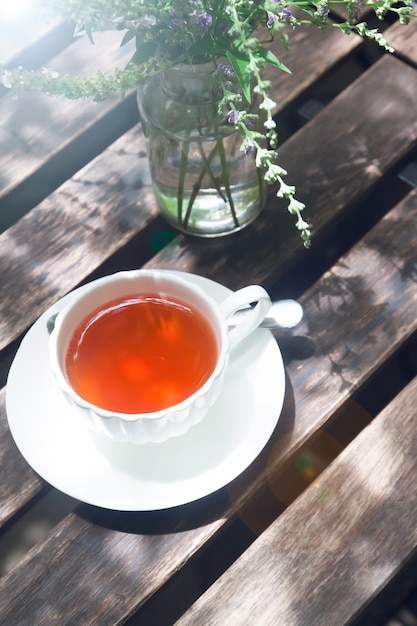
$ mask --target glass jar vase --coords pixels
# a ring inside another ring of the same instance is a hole
[[[219,61],[192,65],[178,65],[154,78],[138,92],[138,103],[143,128],[146,139],[153,189],[162,214],[170,224],[185,233],[206,237],[225,235],[241,229],[255,219],[262,209],[265,201],[265,185],[262,172],[255,164],[253,156],[242,151],[243,132],[235,127],[227,112],[218,112],[223,93],[217,77],[220,67],[228,67]]]

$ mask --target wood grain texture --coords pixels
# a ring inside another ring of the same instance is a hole
[[[2,277],[0,289],[2,304],[0,316],[0,349],[16,338],[50,305],[78,284],[110,255],[121,247],[148,224],[158,212],[149,184],[149,174],[143,139],[140,129],[136,128],[83,169],[32,212],[0,236],[0,272]]]
[[[132,532],[111,531],[87,521],[72,513],[43,544],[34,548],[29,557],[31,572],[31,581],[28,586],[20,578],[19,565],[0,584],[3,623],[17,623],[22,626],[46,623],[53,625],[72,623],[102,626],[113,624],[122,624],[136,606],[141,603],[172,575],[175,567],[187,561],[222,522],[216,522],[209,526],[187,531],[186,535],[173,532],[158,536],[139,534],[140,530]],[[137,529],[141,528],[141,517],[137,515]]]
[[[290,38],[290,49],[286,51],[278,40],[271,45],[272,50],[281,61],[291,70],[291,74],[282,72],[270,65],[265,68],[265,78],[272,82],[272,98],[276,100],[275,114],[280,113],[316,82],[359,48],[363,40],[357,35],[347,36],[337,29],[329,27],[326,31],[322,31],[315,26],[308,26],[288,33]],[[333,51],[330,59],[328,53],[329,49]]]
[[[144,142],[140,131],[136,129],[123,137],[71,180],[66,183],[0,237],[0,272],[4,280],[0,285],[0,294],[3,304],[0,320],[0,349],[17,337],[54,301],[73,288],[118,248],[148,225],[159,214],[150,185]],[[206,258],[211,267],[228,265],[223,248],[224,242],[204,241],[191,239],[187,259],[194,249],[204,251],[200,258]],[[306,75],[316,76],[318,66],[321,72],[326,71],[325,52],[329,43],[337,41],[332,37],[328,40],[327,30],[320,46],[314,46],[315,54],[310,55],[312,65],[306,64],[306,73],[301,85],[305,86]],[[274,93],[281,104],[281,88],[290,98],[292,84],[294,98],[300,88],[295,81],[288,82],[283,72],[277,72]],[[251,241],[256,225],[242,238],[233,236],[229,253],[233,255],[236,247],[247,246],[246,240]],[[335,61],[356,45],[353,39],[346,48],[344,35],[334,57]],[[183,254],[180,240],[176,240],[174,248],[179,256]],[[16,153],[8,155],[13,168],[17,168]],[[38,149],[50,158],[51,145]],[[294,253],[301,253],[301,246],[295,236]],[[172,264],[163,253],[158,262]],[[303,39],[299,44],[309,49],[309,39]],[[38,133],[43,133],[41,125],[36,127]],[[30,290],[34,280],[37,290]],[[312,68],[317,60],[318,65],[313,73]],[[45,141],[52,142],[48,132]],[[172,248],[165,253],[171,258]],[[73,122],[78,129],[78,119]],[[27,232],[32,235],[28,241]],[[199,273],[207,274],[207,270]]]
[[[11,93],[0,100],[0,200],[29,176],[33,174],[100,119],[114,109],[121,108],[118,95],[101,104],[87,101],[72,101],[61,98],[54,99],[42,94],[22,93],[17,100]],[[267,70],[267,78],[273,78],[274,85],[273,96],[277,100],[276,113],[288,105],[290,101],[336,64],[360,44],[360,37],[348,37],[332,29],[323,33],[316,28],[300,34],[295,33],[294,46],[297,50],[297,56],[291,51],[286,53],[278,41],[272,46],[297,74],[297,80],[275,68]],[[132,53],[131,46],[119,47],[120,33],[96,34],[93,52],[90,42],[85,38],[73,43],[70,48],[48,63],[48,67],[63,74],[88,76],[104,65],[109,73],[114,66],[124,67]],[[332,60],[329,64],[327,52],[330,45],[333,51]],[[305,59],[301,64],[299,59]]]
[[[118,624],[141,605],[181,568],[237,513],[245,522],[247,510],[260,517],[278,504],[280,494],[275,492],[278,476],[288,459],[313,437],[369,378],[417,329],[416,250],[416,230],[409,227],[417,217],[417,192],[413,192],[397,207],[361,242],[310,290],[302,300],[305,310],[305,323],[293,336],[303,336],[311,347],[309,356],[287,362],[288,385],[285,406],[276,430],[268,446],[252,466],[226,489],[231,503],[224,502],[216,512],[216,520],[202,517],[197,525],[186,507],[174,512],[174,521],[169,513],[109,515],[109,529],[105,528],[105,513],[91,514],[91,507],[81,507],[64,521],[13,570],[0,583],[0,600],[5,621],[14,619],[23,625],[42,619],[59,625],[64,617],[70,623],[84,623],[87,606],[91,624]],[[203,502],[203,508],[208,516],[210,507]],[[258,496],[264,492],[260,502]]]
[[[143,141],[136,128],[97,159],[0,238],[0,262],[2,307],[0,317],[0,335],[2,348],[17,337],[51,304],[80,282],[110,255],[156,218],[157,209],[150,191]],[[251,282],[272,283],[301,250],[296,234],[290,226],[287,244],[280,247],[281,238],[275,207],[268,207],[264,215],[252,226],[227,241],[195,242],[181,236],[148,265],[162,267],[175,267],[209,276],[235,288]],[[365,193],[367,180],[360,175],[361,168],[366,167],[366,160],[356,165],[357,184],[351,190],[350,169],[344,167],[348,177],[347,185],[340,181],[338,211],[343,210],[343,200],[352,201],[350,194]],[[314,387],[325,389],[318,373],[312,378],[310,372],[299,367],[299,389],[311,389],[312,381],[316,380]],[[403,129],[394,151],[385,151],[385,143],[374,149],[375,159],[380,152],[393,158],[404,150]],[[337,367],[344,349],[343,343],[326,358],[327,371]],[[300,155],[305,141],[302,130],[294,141],[299,148],[291,150]],[[329,220],[333,219],[333,204],[318,205],[316,209],[325,211]],[[353,105],[350,95],[345,103],[341,98],[338,109],[347,113]],[[322,374],[327,382],[342,384],[343,380]],[[395,98],[386,118],[388,126],[395,109]],[[323,342],[326,337],[325,329],[320,329],[320,315],[317,328]],[[372,118],[367,118],[369,132],[373,129]],[[338,143],[333,151],[335,163],[338,156]],[[332,134],[332,126],[328,123],[326,138]],[[329,347],[324,343],[320,349],[324,355]],[[314,207],[315,197],[312,193],[310,207]],[[411,87],[415,76],[413,72],[409,77]],[[312,134],[311,123],[307,128],[308,136]],[[309,431],[300,434],[307,438]],[[382,80],[382,88],[389,84]],[[399,68],[394,60],[394,70]],[[307,154],[307,168],[310,161]]]
[[[0,392],[0,464],[2,476],[0,483],[0,528],[4,525],[16,512],[20,510],[44,488],[45,484],[28,465],[17,449],[12,438],[7,422],[5,406],[5,387]]]
[[[21,92],[18,96],[8,93],[0,99],[0,199],[47,163],[72,141],[92,126],[102,117],[121,104],[119,95],[99,104],[87,100],[83,102],[51,97],[43,94]],[[97,37],[94,53],[92,55],[91,44],[87,39],[80,39],[49,63],[48,67],[63,74],[87,76],[95,73],[102,64],[107,66],[110,73],[115,66],[125,66],[132,53],[131,46],[120,48],[119,33],[105,33]]]
[[[312,439],[349,400],[351,396],[391,358],[400,345],[408,341],[417,330],[417,230],[415,226],[417,215],[417,193],[415,189],[382,220],[344,257],[299,299],[304,308],[304,320],[295,332],[294,357],[286,366],[293,392],[293,405],[283,412],[271,451],[259,457],[255,474],[239,477],[232,486],[232,496],[236,509],[243,512],[256,493],[262,490],[266,482],[273,484],[284,466],[307,441]],[[297,345],[303,339],[304,348],[305,359],[297,356]],[[273,505],[274,496],[265,495],[265,506]],[[287,342],[287,347],[291,359],[291,342]]]
[[[325,232],[341,218],[349,216],[349,211],[365,196],[400,159],[413,150],[417,142],[417,119],[414,113],[414,104],[417,97],[417,71],[396,59],[387,55],[368,70],[282,146],[278,160],[288,171],[287,181],[297,187],[298,198],[306,204],[304,218],[312,225],[313,245],[320,245]],[[202,242],[183,237],[175,241],[149,263],[148,267],[169,267],[213,277],[234,289],[245,285],[250,280],[269,286],[272,276],[276,280],[292,267],[294,259],[304,254],[299,236],[294,227],[292,218],[287,214],[285,202],[276,198],[271,191],[266,209],[251,225],[233,236],[216,241]]]
[[[305,492],[194,605],[177,624],[181,626],[200,624],[208,626],[230,624],[271,626],[278,623],[283,626],[327,626],[335,624],[348,624],[389,581],[417,549],[417,493],[415,487],[417,432],[415,425],[415,408],[417,400],[417,377],[340,455]]]
[[[306,347],[305,355],[288,356],[286,402],[277,429],[263,453],[241,477],[209,500],[168,512],[121,514],[80,506],[30,551],[0,583],[1,620],[6,624],[121,624],[188,563],[199,560],[199,549],[210,549],[209,541],[220,535],[233,516],[261,518],[260,529],[275,518],[283,503],[278,478],[292,456],[302,450],[350,399],[417,330],[417,277],[416,242],[417,192],[413,192],[362,241],[302,297],[306,320],[287,340]],[[142,232],[138,245],[149,245],[148,229],[158,218],[145,163],[142,140],[135,131],[121,139],[0,237],[0,296],[2,300],[0,336],[6,347],[52,303],[98,268],[104,260]],[[348,212],[398,161],[415,147],[417,130],[413,106],[417,95],[417,72],[397,59],[384,58],[282,147],[281,156],[308,207],[316,235],[324,235],[329,226]],[[272,198],[263,216],[245,231],[222,241],[204,242],[180,236],[148,265],[199,272],[234,288],[252,281],[272,285],[303,253],[290,220]],[[2,505],[3,520],[9,518],[40,489],[40,483],[17,453],[11,438],[3,437],[0,448],[4,501]],[[328,518],[334,550],[350,527],[342,528],[340,537],[333,533],[338,503],[348,506],[343,490],[347,472],[346,466],[333,484],[337,498],[330,500]],[[402,469],[391,457],[382,479],[392,487],[391,470],[403,481]],[[284,565],[293,566],[298,577],[303,567],[292,547],[284,556]],[[329,491],[308,491],[319,510]],[[306,514],[293,506],[292,529],[300,525]],[[382,494],[376,518],[382,528],[385,512]],[[337,560],[339,580],[348,558]],[[362,564],[364,545],[359,542],[357,563]],[[375,589],[384,578],[376,566]],[[307,568],[315,567],[320,555],[312,555]],[[320,532],[312,544],[321,548]],[[353,506],[352,519],[362,521]],[[404,523],[401,538],[409,530]],[[303,555],[308,558],[308,540]],[[409,448],[404,457],[409,465]]]
[[[414,8],[413,12],[414,16],[406,27],[398,22],[389,28],[384,34],[385,37],[394,48],[397,55],[415,65],[417,64],[417,8]]]

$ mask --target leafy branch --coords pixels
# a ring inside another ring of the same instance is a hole
[[[94,43],[94,33],[111,30],[121,31],[121,46],[134,39],[136,47],[133,57],[124,69],[115,69],[112,75],[101,71],[88,78],[59,75],[51,69],[42,68],[36,71],[0,67],[0,84],[10,89],[42,92],[74,99],[87,97],[101,102],[115,93],[124,94],[145,84],[156,75],[179,63],[201,63],[227,56],[235,79],[240,83],[243,98],[227,86],[230,76],[219,77],[224,96],[219,105],[231,124],[241,131],[243,138],[241,149],[248,155],[252,154],[267,183],[277,185],[277,197],[288,199],[288,211],[296,217],[296,224],[305,246],[310,245],[310,227],[302,217],[304,205],[295,198],[295,188],[285,182],[286,171],[277,164],[277,135],[273,113],[275,103],[270,97],[270,82],[263,79],[263,69],[267,63],[285,72],[291,71],[268,49],[267,43],[278,37],[287,48],[291,31],[311,23],[320,28],[335,27],[347,34],[356,33],[375,42],[391,53],[392,48],[378,29],[368,27],[367,23],[360,20],[361,11],[370,8],[381,21],[391,12],[402,24],[407,24],[414,17],[412,0],[405,0],[400,4],[395,0],[295,0],[290,3],[285,0],[141,0],[40,0],[40,8],[46,14],[57,15],[76,22],[75,36],[85,35]],[[348,18],[342,22],[331,21],[331,11],[344,7]],[[263,133],[253,123],[257,120],[262,121]],[[262,40],[261,32],[268,32],[268,40]],[[252,111],[256,101],[257,111]]]

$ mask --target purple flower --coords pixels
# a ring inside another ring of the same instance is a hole
[[[225,64],[219,64],[218,69],[218,75],[221,76],[232,76],[234,75],[234,71],[231,65]]]
[[[276,18],[275,17],[273,14],[270,14],[268,17],[267,24],[267,28],[271,28],[272,27],[274,23]]]
[[[212,16],[204,11],[199,10],[195,9],[190,15],[190,24],[201,30],[207,30],[212,22]]]
[[[236,110],[230,110],[227,115],[228,116],[227,119],[229,123],[234,124],[238,122],[240,118],[240,112]]]
[[[251,117],[246,120],[246,124],[247,128],[254,128],[256,125],[256,118],[252,117]]]
[[[253,143],[249,142],[247,142],[245,146],[245,148],[244,152],[245,156],[249,156],[254,150],[255,148]]]
[[[288,19],[292,17],[293,17],[293,15],[290,9],[287,8],[289,7],[285,7],[281,10],[283,11],[280,11],[279,16],[280,19]]]

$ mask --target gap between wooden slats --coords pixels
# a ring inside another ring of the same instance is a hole
[[[48,164],[74,141],[81,137],[101,119],[114,110],[115,114],[112,123],[117,128],[117,112],[120,108],[119,115],[126,116],[126,108],[117,95],[100,104],[89,101],[73,101],[61,97],[53,98],[43,94],[22,92],[16,99],[16,94],[7,94],[0,99],[0,136],[1,140],[0,161],[0,208],[1,212],[16,210],[20,216],[23,210],[19,205],[25,199],[24,207],[27,211],[33,205],[28,205],[29,200],[22,194],[9,197],[12,191]],[[99,67],[98,62],[107,64],[110,73],[115,66],[124,66],[132,54],[131,46],[119,48],[119,33],[105,33],[97,35],[94,53],[92,55],[91,44],[86,38],[78,40],[49,63],[50,68],[64,74],[78,74],[85,75],[94,74]],[[49,165],[49,169],[35,179],[32,190],[34,204],[41,200],[41,189],[45,188],[44,197],[62,182],[62,176],[68,177],[68,173],[73,165],[69,163],[60,163],[60,170],[54,171],[54,165]],[[66,154],[66,161],[78,159],[79,167],[84,164],[83,153],[88,154],[94,153],[94,142],[103,149],[102,138],[92,135],[84,146],[78,146],[75,154]],[[112,134],[111,124],[107,124],[108,136],[107,145],[116,138]],[[8,216],[3,216],[3,221],[7,224]],[[131,125],[137,122],[137,118],[132,118]],[[105,137],[105,129],[101,129],[101,135]],[[36,189],[35,183],[39,186],[40,190]],[[125,126],[121,132],[125,132]]]
[[[416,521],[417,500],[415,487],[417,432],[415,428],[415,407],[417,400],[417,377],[403,391],[340,455],[307,490],[243,555],[209,591],[177,622],[178,626],[200,623],[209,626],[228,624],[251,625],[255,622],[267,626],[278,623],[282,626],[324,626],[350,623],[401,568],[416,551],[417,540]]]
[[[19,273],[20,296],[12,289],[14,302],[4,306],[6,310],[11,307],[19,311],[19,319],[10,320],[10,336],[0,321],[1,348],[17,338],[48,305],[84,279],[115,251],[115,246],[120,247],[136,234],[157,215],[156,205],[149,187],[143,196],[141,188],[150,184],[145,161],[145,146],[136,129],[128,133],[71,180],[66,183],[7,232],[0,236],[0,266],[2,276],[8,277],[2,287],[5,294],[10,293],[9,279],[16,285],[16,272]],[[317,62],[322,73],[329,69],[323,51],[329,42],[338,43],[333,31],[328,31],[331,38],[324,37],[322,47],[315,46],[305,69],[306,75]],[[288,77],[282,73],[277,73],[276,95],[280,96],[280,85],[289,98],[289,85],[294,85],[295,91],[300,92],[296,81],[287,82]],[[343,36],[337,48],[340,59],[357,45],[357,39],[345,45],[347,37]],[[32,283],[33,279],[37,280],[36,303],[44,302],[41,308],[36,307],[24,287]],[[215,250],[222,243],[209,242]],[[310,48],[311,42],[304,40],[302,44]],[[63,233],[63,218],[67,226],[67,232]],[[31,241],[27,241],[26,232],[31,232]],[[26,246],[15,245],[23,239]],[[36,276],[38,271],[42,277],[41,283]],[[199,240],[196,245],[207,246]],[[116,233],[111,227],[116,222]],[[118,231],[123,227],[123,237]],[[311,75],[317,77],[317,70]]]
[[[10,433],[7,422],[5,407],[5,388],[0,390],[0,453],[1,473],[3,477],[0,484],[0,528],[7,522],[9,518],[15,514],[17,510],[22,508],[42,490],[43,483],[32,470],[17,450]]]
[[[136,105],[119,102],[117,97],[100,104],[84,101],[69,101],[62,99],[52,99],[41,94],[24,94],[17,100],[10,96],[0,100],[0,110],[2,114],[2,151],[0,183],[0,230],[9,226],[60,184],[67,177],[94,155],[134,124],[138,119]],[[355,36],[347,37],[333,28],[323,33],[316,28],[295,36],[294,45],[298,55],[284,51],[278,41],[272,47],[297,73],[297,80],[275,68],[266,73],[273,83],[272,97],[276,98],[277,104],[275,114],[281,111],[304,90],[328,72],[360,45],[361,39]],[[92,73],[97,63],[89,57],[104,59],[107,55],[109,65],[116,63],[111,54],[117,46],[114,33],[98,37],[93,56],[90,43],[86,40],[79,41],[49,64],[53,68],[70,74],[80,72],[85,75]],[[117,63],[123,67],[131,52],[124,47],[118,52]],[[330,65],[326,54],[330,46],[333,50],[332,61]],[[99,46],[103,47],[103,52],[96,51]],[[105,123],[99,123],[105,117]]]
[[[385,34],[385,36],[389,42],[394,48],[397,55],[411,63],[415,66],[417,65],[417,17],[410,18],[410,22],[406,27],[398,22],[391,27]],[[417,15],[417,7],[414,7],[413,12],[416,17]]]
[[[325,236],[342,220],[348,221],[362,201],[399,162],[414,150],[417,144],[417,119],[414,113],[414,103],[417,97],[417,74],[415,70],[392,56],[385,56],[346,89],[285,143],[280,150],[280,161],[288,172],[287,180],[296,186],[298,198],[306,204],[304,218],[312,224],[313,244],[311,252],[303,252],[299,237],[293,225],[293,218],[286,213],[286,203],[270,194],[266,208],[253,224],[227,240],[213,241],[194,241],[190,238],[176,240],[148,263],[147,267],[164,267],[167,263],[173,268],[212,277],[235,289],[245,285],[249,278],[268,287],[282,275],[289,274],[295,260],[314,253],[315,247],[326,246]]]
[[[264,252],[264,247],[256,245],[256,237],[257,227],[255,224],[253,228],[248,229],[248,235],[253,236],[255,232],[254,243],[259,266],[254,268],[250,256],[242,257],[243,262],[241,268],[234,268],[235,271],[233,275],[230,271],[228,275],[224,274],[227,270],[228,264],[222,265],[222,272],[224,275],[224,281],[232,286],[234,281],[236,286],[238,282],[236,276],[243,277],[247,281],[252,271],[251,280],[257,281],[257,272],[260,268],[263,273],[263,278],[270,281],[272,280],[268,275],[276,277],[276,272],[278,272],[281,266],[277,266],[283,261],[274,245],[273,249],[274,255],[272,258],[267,248],[266,260],[264,257],[264,263],[267,262],[266,266],[262,262],[262,256]],[[49,268],[53,275],[56,275],[57,285],[54,286],[49,296],[49,302],[55,301],[55,299],[64,293],[68,289],[74,286],[74,282],[86,275],[91,268],[96,265],[96,261],[91,261],[96,257],[90,257],[85,254],[85,250],[79,246],[80,242],[78,238],[76,250],[84,255],[86,265],[83,268],[76,264],[75,266],[68,265],[68,262],[72,263],[71,255],[69,253],[69,248],[64,246],[62,249],[63,254],[62,258],[62,262],[67,264],[65,267],[57,264],[56,259],[50,258]],[[27,324],[29,320],[34,320],[41,312],[41,307],[48,303],[48,299],[45,300],[45,292],[43,296],[43,305],[39,308],[36,307],[36,303],[27,298],[28,294],[24,294],[24,301],[27,305],[27,312],[23,317],[23,323]],[[175,266],[178,243],[174,245],[174,253],[172,256],[172,249],[168,248],[158,257],[159,263],[170,267]],[[18,294],[14,294],[13,289],[11,290],[12,295],[11,306],[14,306],[19,313],[19,316],[15,318],[13,325],[13,331],[16,332],[16,324],[22,315],[23,307],[24,303],[19,301]],[[22,261],[22,270],[27,271],[27,260],[30,258],[33,271],[36,267],[36,258],[33,252]],[[10,273],[9,279],[14,283],[16,276],[15,272],[18,266],[14,261],[13,265],[14,273],[7,272],[7,265],[2,275],[7,277]],[[133,229],[140,227],[140,223],[136,223],[137,215],[135,210],[131,218],[128,222]],[[113,242],[117,240],[110,228],[110,224],[107,220],[102,230],[110,232],[110,240]],[[132,236],[132,231],[123,234],[127,239],[121,238],[119,233],[119,240],[117,245],[120,245]],[[39,289],[42,289],[42,285],[46,284],[50,285],[50,277],[46,283],[45,282],[48,271],[46,275],[38,285],[37,297],[39,294]],[[242,249],[250,250],[250,246],[248,243],[247,235],[243,234],[243,243],[245,244]],[[99,163],[93,163],[91,168],[87,169],[88,176],[91,176],[91,172],[94,172]],[[189,257],[192,250],[191,245],[189,250],[182,248],[182,254]],[[108,255],[109,251],[109,246],[107,238],[102,248]],[[208,275],[213,275],[216,271],[216,265],[214,265],[214,272],[207,269],[201,273]],[[41,250],[42,254],[39,258],[39,264],[44,263],[45,251]],[[28,287],[33,285],[33,277],[28,274]],[[62,276],[67,277],[69,281],[68,285],[62,283]],[[242,239],[240,235],[234,241],[239,245],[242,243]],[[115,217],[115,227],[118,228],[117,224],[119,224],[120,215]],[[102,262],[103,256],[103,252],[97,251],[98,257]],[[104,158],[110,157],[114,162],[114,154],[111,153]],[[91,206],[86,206],[87,212],[91,214]],[[201,246],[203,250],[202,256],[205,257],[204,245],[202,242]],[[96,233],[96,237],[100,237],[100,227]],[[32,231],[31,246],[34,240],[34,234],[32,229]],[[195,270],[195,266],[188,266],[191,271]],[[19,282],[20,287],[25,283],[22,279]],[[126,144],[128,146],[134,144],[128,140]],[[46,231],[40,229],[40,237]],[[76,234],[79,227],[78,221],[75,232]],[[213,257],[209,257],[209,261],[213,263]],[[302,142],[303,135],[300,135],[300,142]],[[180,238],[180,246],[184,244]],[[6,284],[6,292],[10,291]],[[84,173],[79,177],[83,180]],[[216,250],[216,244],[212,243],[213,246]],[[35,219],[40,217],[32,215]],[[22,237],[24,234],[24,229],[22,229]],[[26,231],[31,226],[27,225]],[[187,246],[187,240],[185,239],[185,245]],[[33,295],[33,291],[27,291]],[[231,249],[233,254],[233,243]],[[82,223],[84,220],[77,220]],[[266,227],[269,228],[269,221]],[[348,101],[346,106],[350,106]],[[127,149],[124,147],[123,152]],[[61,230],[56,234],[59,235]],[[227,251],[227,243],[225,250]],[[144,206],[147,206],[146,201]],[[278,235],[277,240],[280,240]],[[296,245],[293,246],[296,250]],[[220,251],[217,248],[217,253]],[[389,124],[389,117],[387,122]],[[222,262],[220,257],[220,264]],[[196,256],[196,262],[198,257]],[[14,249],[19,250],[19,248]]]
[[[302,301],[306,309],[305,326],[296,331],[308,340],[314,350],[303,360],[293,360],[287,364],[288,386],[284,411],[270,443],[251,468],[211,500],[218,509],[211,510],[210,500],[165,514],[123,514],[98,512],[91,507],[80,507],[61,524],[0,582],[0,593],[5,619],[18,618],[23,625],[27,619],[55,619],[58,624],[64,614],[67,620],[82,621],[84,608],[88,606],[99,624],[121,624],[130,614],[157,591],[205,545],[220,535],[236,514],[258,505],[257,497],[264,491],[288,459],[332,419],[350,398],[353,392],[363,387],[387,361],[417,330],[415,276],[415,229],[410,229],[410,220],[416,220],[417,196],[415,192],[396,208],[327,275],[307,292]],[[353,287],[338,294],[340,281]],[[231,507],[223,500],[226,493],[232,501]],[[197,516],[197,527],[193,528],[193,515]],[[58,590],[64,587],[67,591],[64,597]]]

